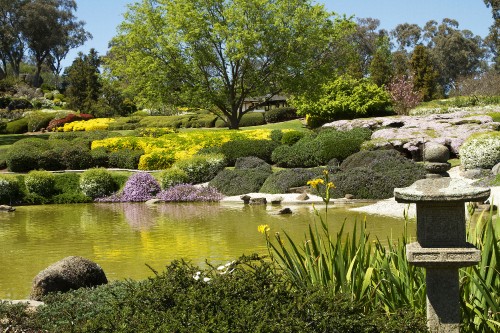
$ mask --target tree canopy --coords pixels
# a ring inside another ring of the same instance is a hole
[[[144,0],[129,7],[117,36],[113,38],[110,50],[105,60],[113,75],[126,82],[143,104],[149,106],[168,105],[197,107],[210,110],[224,118],[231,128],[237,128],[241,117],[253,108],[259,107],[259,103],[248,109],[242,108],[246,98],[258,99],[263,103],[277,94],[290,93],[312,87],[310,83],[334,71],[335,61],[330,61],[335,51],[331,45],[353,26],[351,21],[334,17],[321,6],[313,4],[308,0],[279,1],[275,0]]]

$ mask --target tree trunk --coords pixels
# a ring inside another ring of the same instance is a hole
[[[42,63],[37,63],[36,68],[36,72],[33,79],[33,86],[37,88],[41,86],[41,79],[40,74],[41,76]]]

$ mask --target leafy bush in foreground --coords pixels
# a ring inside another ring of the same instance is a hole
[[[168,265],[164,272],[150,279],[138,282],[131,281],[117,282],[90,290],[83,289],[63,294],[52,294],[44,299],[46,305],[30,315],[23,314],[22,308],[10,307],[0,302],[0,316],[10,318],[9,325],[18,328],[29,328],[57,332],[177,332],[181,333],[216,332],[312,332],[368,332],[415,333],[426,332],[425,319],[403,310],[391,316],[386,316],[379,310],[364,314],[362,306],[341,295],[332,296],[327,290],[312,287],[296,290],[291,288],[276,272],[276,267],[263,259],[253,263],[250,257],[241,259],[218,269],[202,269],[180,261],[175,261]]]
[[[189,183],[197,184],[202,183],[209,181],[215,177],[219,171],[221,171],[226,166],[224,154],[207,154],[205,155],[195,155],[191,157],[186,159],[180,160],[174,163],[173,167],[175,167],[182,170],[186,173]]]
[[[13,172],[27,172],[31,170],[38,169],[38,161],[42,153],[50,149],[50,145],[47,140],[36,138],[29,138],[20,140],[14,143],[7,152],[6,161],[9,170]]]
[[[176,167],[172,167],[170,168],[165,170],[161,172],[158,178],[159,178],[160,184],[162,189],[167,189],[171,187],[176,185],[189,183],[189,179],[187,173],[184,171]]]
[[[260,169],[233,169],[235,170],[226,169],[218,173],[217,176],[209,182],[209,185],[215,188],[222,193],[229,196],[250,193],[258,192],[265,181],[270,174],[270,172]]]

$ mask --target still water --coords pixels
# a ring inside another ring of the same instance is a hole
[[[284,230],[298,240],[302,240],[308,224],[318,220],[309,204],[292,206],[293,215],[276,215],[279,208],[226,203],[196,204],[170,204],[147,205],[143,203],[122,204],[91,204],[22,206],[12,213],[0,212],[0,299],[20,299],[28,296],[33,278],[37,273],[51,264],[67,256],[76,255],[85,257],[98,263],[104,270],[109,280],[130,278],[141,279],[154,275],[146,264],[161,272],[171,260],[183,258],[190,260],[193,264],[203,266],[206,260],[215,265],[235,259],[244,254],[266,254],[265,237],[256,230],[259,224],[269,224],[272,233]],[[378,216],[366,216],[367,228],[371,235],[384,239],[391,236],[398,237],[403,233],[403,220]],[[329,209],[328,219],[331,231],[336,232],[345,220],[347,230],[351,230],[354,220],[363,221],[365,214],[349,211],[344,207],[335,206]],[[410,232],[414,235],[415,223],[410,223]]]

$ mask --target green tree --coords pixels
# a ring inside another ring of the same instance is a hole
[[[384,114],[387,110],[391,103],[389,94],[382,88],[371,82],[367,79],[357,79],[343,74],[335,79],[323,84],[312,92],[305,94],[294,96],[292,103],[297,109],[298,115],[308,116],[323,122],[339,119],[350,119],[358,117],[366,117]]]
[[[246,1],[232,0],[145,0],[130,6],[117,36],[113,38],[106,62],[113,75],[129,84],[128,89],[135,93],[142,105],[159,108],[166,105],[198,107],[211,110],[225,118],[231,128],[237,129],[242,115],[260,106],[259,102],[247,109],[243,108],[245,98],[262,96],[260,102],[264,103],[277,94],[293,92],[309,88],[334,70],[332,51],[334,41],[343,37],[351,23],[343,19],[335,19],[320,5],[312,4],[310,0],[250,0]]]
[[[4,68],[6,73],[6,62],[8,62],[15,77],[18,77],[20,73],[20,65],[25,55],[25,45],[22,34],[22,5],[28,1],[14,0],[0,0],[0,46]]]
[[[77,110],[92,113],[95,105],[98,101],[102,87],[100,80],[100,68],[101,60],[97,52],[92,48],[87,56],[80,52],[70,67],[66,68],[65,73],[65,79],[68,85],[66,93],[70,107]]]
[[[438,71],[436,71],[429,49],[422,45],[417,45],[414,50],[410,62],[410,66],[413,73],[413,81],[414,89],[420,92],[424,101],[428,101],[435,97],[437,90]]]
[[[487,7],[491,8],[492,16],[494,21],[492,25],[491,25],[489,29],[489,33],[486,39],[486,43],[487,43],[493,56],[493,60],[495,63],[495,69],[500,72],[500,0],[483,0]]]
[[[387,36],[383,36],[379,38],[378,45],[377,49],[374,54],[369,67],[369,72],[371,80],[380,86],[389,84],[392,78],[393,72],[392,56],[390,48],[390,44],[389,40]]]

